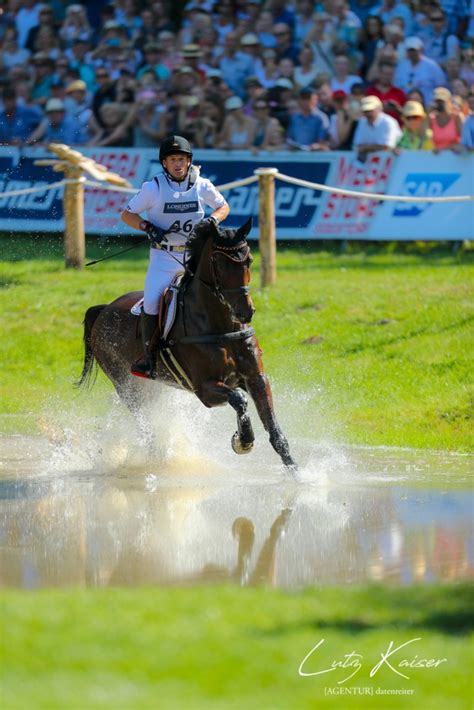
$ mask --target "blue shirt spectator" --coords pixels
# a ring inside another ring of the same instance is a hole
[[[41,121],[41,112],[28,107],[17,105],[16,100],[16,93],[14,89],[9,88],[5,88],[3,92],[3,99],[4,109],[0,114],[0,144],[13,145],[18,145],[24,143]]]
[[[299,99],[300,107],[300,111],[291,116],[288,132],[288,144],[301,150],[328,150],[329,126],[329,121],[327,116],[322,112],[317,109],[317,102],[318,98],[316,93],[307,88],[301,90]]]
[[[468,21],[470,14],[469,0],[440,0],[440,5],[448,20],[448,25],[447,29],[450,34],[462,34],[467,28]]]
[[[82,127],[73,120],[65,115],[65,108],[62,99],[53,98],[48,100],[45,108],[46,116],[34,131],[26,142],[28,144],[39,142],[47,144],[53,142],[63,143],[69,145],[77,145],[81,143],[82,137]]]
[[[245,98],[245,79],[254,74],[253,62],[250,56],[237,50],[239,38],[234,31],[226,35],[224,42],[224,51],[219,63],[219,68],[225,78],[226,83],[234,93],[242,98]]]
[[[470,151],[474,151],[474,93],[470,93],[468,97],[468,101],[470,113],[464,121],[462,130],[461,139],[461,144],[465,150]]]
[[[383,2],[370,11],[370,15],[376,15],[380,17],[385,24],[391,23],[395,18],[400,17],[403,19],[405,28],[405,35],[407,36],[411,34],[413,30],[413,24],[414,20],[413,15],[409,7],[402,2],[396,2],[396,0],[383,0]]]

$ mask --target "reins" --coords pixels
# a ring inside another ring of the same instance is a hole
[[[213,250],[210,260],[212,274],[214,278],[214,284],[209,284],[199,276],[192,272],[188,265],[185,265],[185,270],[188,275],[193,278],[198,278],[199,282],[208,289],[211,294],[223,305],[228,309],[233,318],[233,309],[230,303],[226,299],[224,293],[240,293],[244,295],[248,295],[250,290],[248,285],[232,288],[225,288],[220,285],[216,271],[214,258],[216,252],[221,252],[223,256],[236,262],[244,262],[248,257],[250,249],[247,244],[245,255],[241,258],[235,258],[232,254],[242,247],[245,242],[240,242],[239,244],[227,247],[219,246]],[[214,334],[192,335],[185,335],[180,338],[173,339],[169,339],[166,344],[170,346],[177,344],[223,344],[229,341],[240,340],[244,340],[253,336],[256,333],[252,327],[246,327],[239,330],[226,333]],[[180,299],[180,304],[183,311],[183,324],[184,322],[184,300],[181,294]],[[183,283],[184,288],[183,293],[186,287]]]

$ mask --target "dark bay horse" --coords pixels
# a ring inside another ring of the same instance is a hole
[[[247,409],[248,404],[245,392],[250,394],[273,447],[288,468],[295,472],[296,465],[290,453],[288,443],[278,424],[274,411],[270,385],[264,372],[260,347],[252,329],[248,325],[255,313],[249,293],[251,254],[246,238],[251,228],[251,220],[237,230],[217,228],[212,223],[190,242],[185,274],[178,292],[177,318],[166,340],[160,344],[156,362],[157,379],[167,384],[181,387],[195,393],[207,408],[229,403],[236,410],[238,430],[232,437],[232,447],[236,453],[248,453],[253,447],[254,435]],[[131,307],[142,297],[142,292],[133,292],[122,296],[108,305],[93,306],[86,311],[84,322],[85,359],[79,386],[91,380],[95,360],[113,384],[119,396],[137,417],[145,397],[149,397],[155,386],[153,381],[140,379],[130,374],[130,365],[141,355],[141,341],[138,336],[137,319],[131,312]]]

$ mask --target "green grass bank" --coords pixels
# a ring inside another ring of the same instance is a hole
[[[300,425],[303,435],[324,437],[326,428],[344,443],[420,447],[464,451],[470,450],[472,420],[473,286],[472,251],[453,256],[448,248],[406,245],[399,248],[356,244],[347,254],[338,254],[335,248],[311,245],[278,249],[278,284],[262,292],[259,288],[259,259],[257,253],[253,270],[253,296],[257,309],[254,324],[264,352],[264,363],[277,392],[282,389],[292,390],[295,401],[302,394],[313,416],[305,416]],[[1,389],[1,426],[4,431],[35,430],[37,418],[50,406],[88,407],[94,395],[75,394],[71,385],[82,366],[82,319],[87,306],[111,300],[123,292],[142,288],[147,261],[146,246],[80,272],[63,269],[62,243],[57,235],[35,239],[21,235],[0,238],[2,302],[1,327],[4,334],[0,347],[4,366]],[[90,239],[88,245],[88,258],[96,258],[118,250],[123,244]],[[110,386],[101,375],[96,393]]]
[[[197,710],[222,709],[277,710],[321,708],[390,710],[394,709],[467,710],[472,706],[472,590],[467,585],[398,587],[325,588],[290,594],[270,589],[209,588],[171,589],[44,590],[36,593],[8,591],[1,592],[3,619],[1,673],[4,710],[91,710],[119,708],[126,710]],[[333,663],[347,664],[325,674],[301,677],[298,670],[305,656],[324,638],[321,645],[302,667],[302,672],[311,673],[331,668]],[[370,673],[388,650],[392,640],[395,651],[370,678]],[[421,659],[441,662],[430,667],[413,667]],[[358,693],[358,689],[371,689],[373,694]],[[353,678],[340,683],[355,671]]]

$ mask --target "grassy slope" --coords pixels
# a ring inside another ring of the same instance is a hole
[[[268,589],[208,588],[75,591],[47,590],[43,592],[2,592],[4,618],[2,670],[4,709],[25,708],[51,710],[90,710],[98,708],[150,709],[245,708],[260,710],[283,708],[375,708],[379,710],[422,707],[432,710],[466,710],[470,707],[469,634],[472,629],[472,594],[467,586],[425,586],[406,589],[366,588],[309,590],[291,594]],[[348,670],[315,677],[300,677],[297,669],[305,656],[321,638],[325,645],[304,669],[310,672],[329,667],[332,662],[353,651],[364,656],[359,674],[342,686],[393,689],[414,689],[414,696],[324,697],[324,686],[336,687]],[[438,668],[404,669],[410,680],[402,679],[385,666],[371,679],[368,674],[393,639],[395,646],[416,638],[422,639],[390,658],[395,668],[402,658],[447,658]]]
[[[311,400],[312,412],[347,442],[468,450],[472,411],[472,391],[469,387],[472,346],[472,267],[469,255],[454,257],[447,252],[392,253],[389,249],[359,249],[358,253],[342,255],[315,249],[281,249],[278,255],[278,285],[262,293],[258,291],[258,255],[254,270],[255,326],[264,349],[266,369],[280,388],[287,384]],[[6,363],[15,363],[4,371],[1,395],[4,413],[40,413],[47,403],[69,401],[73,395],[71,382],[81,369],[81,321],[87,306],[112,299],[121,293],[141,287],[146,267],[146,251],[142,248],[79,273],[63,269],[60,240],[52,237],[45,242],[18,237],[0,241],[3,254],[16,261],[2,261],[3,296],[5,304],[1,327],[9,333],[0,346]],[[93,242],[88,252],[91,257],[106,253]],[[308,418],[301,426],[311,435],[314,423]],[[20,427],[20,419],[8,419],[12,427]],[[303,341],[315,335],[317,342],[305,345]],[[116,243],[108,248],[110,253],[121,248]]]

